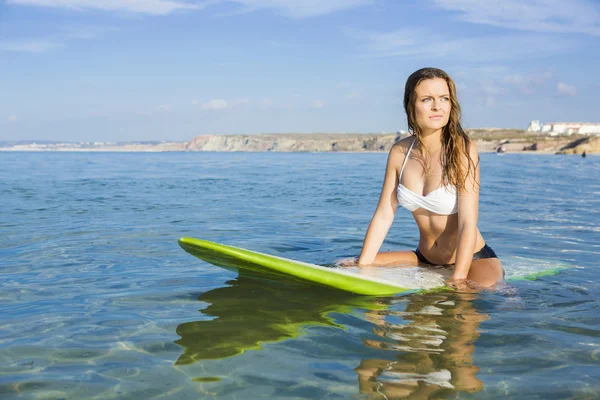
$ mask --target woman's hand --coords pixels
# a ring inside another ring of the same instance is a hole
[[[446,281],[446,285],[451,288],[459,292],[472,292],[477,291],[477,290],[466,278],[462,279],[451,278]]]
[[[350,257],[352,258],[347,258],[339,259],[334,261],[333,264],[338,267],[353,267],[358,266],[358,262],[357,264],[358,258],[356,257]]]

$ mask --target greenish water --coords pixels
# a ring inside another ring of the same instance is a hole
[[[533,281],[514,281],[508,292],[472,294],[438,293],[390,297],[358,296],[299,283],[240,276],[193,258],[177,246],[179,236],[192,236],[313,263],[328,264],[338,258],[356,255],[378,198],[386,154],[291,154],[249,153],[105,154],[1,153],[0,166],[0,398],[217,398],[221,399],[252,398],[595,398],[600,390],[600,320],[598,296],[600,240],[600,157],[482,155],[482,184],[479,225],[483,235],[502,260],[509,276],[519,276],[567,265],[565,272]],[[408,212],[399,211],[383,249],[414,249],[419,236]]]

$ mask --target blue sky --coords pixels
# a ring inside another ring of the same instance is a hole
[[[0,140],[128,141],[141,140],[188,140],[200,134],[355,132],[393,132],[407,127],[402,108],[403,85],[411,72],[426,65],[445,69],[457,82],[465,127],[526,127],[530,120],[600,122],[600,0],[433,0],[425,2],[398,0],[0,0]]]

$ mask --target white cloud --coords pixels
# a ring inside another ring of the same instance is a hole
[[[328,14],[365,5],[372,4],[375,0],[206,0],[202,1],[180,0],[6,0],[6,4],[38,6],[79,10],[90,9],[97,9],[107,11],[120,11],[156,15],[165,15],[180,10],[194,10],[203,9],[211,5],[229,3],[237,4],[240,8],[232,12],[225,13],[220,15],[233,15],[246,13],[264,9],[271,9],[280,14],[294,18],[300,18],[311,17]]]
[[[490,107],[496,105],[500,100],[509,96],[518,96],[519,99],[522,94],[530,95],[542,89],[546,89],[548,86],[553,87],[554,83],[549,82],[553,76],[553,72],[547,71],[534,70],[524,71],[514,70],[504,66],[496,65],[477,67],[472,65],[464,67],[464,75],[460,80],[456,82],[459,89],[459,96],[464,90],[469,97],[473,96],[479,99],[484,104]],[[448,71],[453,78],[457,74]]]
[[[312,108],[319,109],[323,108],[325,106],[325,102],[317,99],[312,101],[309,106]]]
[[[511,74],[504,77],[504,82],[513,86],[517,88],[521,92],[525,94],[533,94],[536,88],[542,85],[554,75],[550,72],[546,71],[546,72],[535,73],[521,74],[522,73]]]
[[[294,18],[300,18],[311,17],[328,14],[365,5],[372,4],[374,0],[227,0],[230,2],[237,3],[243,7],[237,13],[244,13],[251,12],[262,9],[272,9],[283,15]]]
[[[205,110],[221,110],[226,109],[231,107],[230,103],[227,101],[223,99],[211,99],[211,100],[205,103],[201,104],[201,108]]]
[[[65,45],[49,40],[45,40],[34,40],[12,41],[0,41],[0,51],[22,52],[29,53],[43,53],[63,47]]]
[[[376,33],[370,32],[345,32],[351,36],[364,40],[366,44],[366,52],[365,57],[407,57],[418,59],[470,62],[486,62],[502,60],[522,60],[569,52],[581,46],[577,41],[564,38],[554,38],[550,40],[544,35],[530,34],[475,37],[463,38],[441,37],[439,33],[425,28],[420,29],[404,28],[391,32]]]
[[[491,84],[485,84],[480,87],[480,90],[485,94],[493,96],[500,94],[507,93],[508,91],[509,90],[504,87],[498,86]]]
[[[13,123],[17,122],[18,119],[16,115],[12,114],[14,115],[10,115],[7,119],[7,120],[9,123]]]
[[[384,56],[395,55],[406,55],[415,54],[419,52],[426,54],[428,49],[419,49],[419,42],[415,39],[430,35],[426,30],[415,30],[407,28],[394,31],[379,33],[358,33],[358,36],[368,41],[368,50],[374,55]]]
[[[206,110],[222,110],[245,105],[250,104],[250,100],[246,98],[236,98],[230,101],[223,99],[212,99],[208,101],[203,103],[196,99],[192,101],[192,105],[199,105],[201,109]]]
[[[68,42],[74,40],[82,40],[93,39],[107,32],[118,30],[118,28],[108,26],[92,25],[68,25],[60,27],[58,31],[48,34],[44,37],[35,39],[26,39],[6,40],[0,41],[0,51],[7,51],[33,53],[44,53],[66,47]]]
[[[157,15],[164,15],[178,10],[193,9],[202,9],[208,4],[213,3],[213,1],[208,1],[200,4],[196,3],[187,3],[182,1],[162,0],[6,0],[7,4],[36,6],[73,9],[77,10],[90,9],[98,9],[106,11],[121,11]]]
[[[274,104],[272,100],[268,98],[265,98],[259,101],[259,108],[263,109],[267,109],[273,107],[273,103]]]
[[[557,85],[557,90],[559,94],[569,96],[576,96],[577,92],[577,87],[560,82]]]
[[[526,2],[521,0],[433,0],[437,6],[446,10],[461,12],[460,19],[472,23],[490,25],[504,28],[538,32],[584,33],[596,36],[600,35],[600,10],[594,2],[583,0],[530,0]]]

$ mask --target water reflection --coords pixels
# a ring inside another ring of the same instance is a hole
[[[357,355],[356,372],[358,380],[358,393],[376,398],[437,398],[446,396],[457,391],[476,392],[482,390],[482,383],[476,376],[478,369],[473,363],[474,342],[479,336],[477,329],[487,315],[478,313],[473,304],[476,294],[437,293],[413,295],[393,298],[379,298],[360,296],[318,287],[245,275],[241,275],[235,280],[228,282],[231,286],[215,289],[199,296],[199,300],[210,304],[202,313],[215,319],[181,323],[176,331],[182,337],[175,342],[185,349],[175,365],[191,364],[203,360],[220,359],[237,355],[247,350],[260,349],[263,343],[274,342],[297,337],[305,333],[307,327],[326,326],[346,327],[335,320],[334,313],[364,315],[363,348],[347,350]]]

